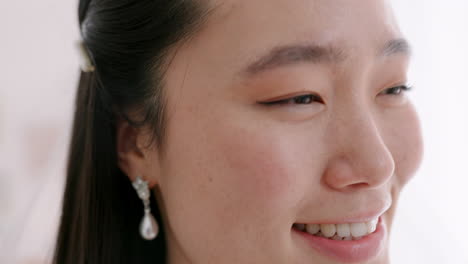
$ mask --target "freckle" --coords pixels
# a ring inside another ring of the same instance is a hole
[[[208,177],[209,182],[212,182],[213,180],[211,176]]]

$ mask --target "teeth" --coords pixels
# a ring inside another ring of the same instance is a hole
[[[349,224],[338,224],[337,227],[337,234],[341,237],[347,237],[351,235],[350,226]]]
[[[315,234],[319,232],[320,230],[320,225],[316,224],[308,224],[310,225],[306,225],[306,229],[308,233],[313,234]]]
[[[375,219],[371,221],[366,223],[367,227],[367,233],[372,233],[376,230],[377,222],[378,224],[378,219]]]
[[[353,223],[349,225],[351,226],[350,227],[351,233],[353,237],[358,237],[363,236],[367,234],[367,227],[366,223]]]
[[[332,238],[332,240],[343,240],[343,237],[342,237],[338,235],[334,235]]]
[[[334,224],[321,224],[320,227],[321,232],[323,233],[325,237],[333,237],[335,235],[336,231],[336,225]]]
[[[316,234],[315,235],[315,236],[322,237],[326,238],[322,232],[320,231]]]
[[[365,223],[326,224],[294,224],[295,228],[299,230],[308,232],[308,233],[316,236],[329,238],[335,240],[358,240],[369,234],[375,232],[378,222],[378,218],[373,220]]]

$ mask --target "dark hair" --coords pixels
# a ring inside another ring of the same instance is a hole
[[[201,26],[209,12],[201,3],[194,0],[83,0],[79,2],[79,20],[82,38],[85,46],[95,67],[94,72],[81,72],[77,93],[72,135],[69,152],[64,199],[53,263],[61,264],[70,263],[76,264],[91,263],[166,263],[166,246],[163,223],[153,195],[151,198],[151,208],[160,226],[160,233],[154,241],[143,240],[139,234],[138,227],[143,214],[143,207],[127,176],[118,168],[116,149],[116,120],[124,120],[136,127],[147,126],[151,128],[154,136],[150,143],[156,143],[158,151],[163,151],[164,145],[165,117],[164,74],[170,61],[169,55],[176,47],[195,33]],[[128,114],[131,109],[141,113],[141,118],[135,119]]]

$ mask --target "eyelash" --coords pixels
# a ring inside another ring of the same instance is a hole
[[[318,101],[323,104],[323,100],[319,96],[314,94],[303,94],[305,95],[301,95],[276,101],[268,102],[266,102],[260,103],[268,106],[275,105],[281,105],[288,104],[292,102],[300,104],[308,104],[312,103],[313,100]],[[394,96],[400,96],[404,93],[402,92],[407,92],[411,90],[412,88],[411,86],[403,85],[399,85],[401,86],[397,86],[386,89],[385,91],[394,91],[396,90],[400,92],[394,93],[385,93],[383,94],[388,94]],[[306,103],[299,103],[303,100],[306,99]]]
[[[411,90],[412,88],[411,86],[405,85],[401,85],[399,86],[394,87],[390,88],[389,88],[383,91],[388,91],[394,89],[400,89],[400,92],[396,94],[391,94],[394,95],[398,96],[404,92],[401,91],[407,92]]]

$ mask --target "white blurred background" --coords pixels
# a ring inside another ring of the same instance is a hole
[[[34,1],[11,1],[1,0],[0,6],[0,263],[25,264],[48,263],[53,250],[53,245],[59,214],[74,98],[78,75],[78,58],[73,42],[78,39],[77,11],[77,1],[50,0]],[[417,108],[422,124],[425,147],[424,160],[416,176],[403,192],[392,235],[391,251],[392,263],[468,264],[468,189],[468,107],[468,0],[391,0],[403,31],[414,47],[414,55],[409,79],[414,88],[410,95]]]

